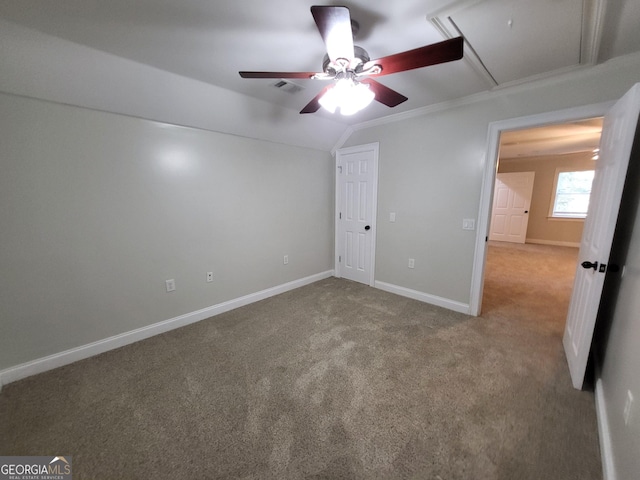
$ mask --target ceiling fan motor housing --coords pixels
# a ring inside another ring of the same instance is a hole
[[[326,74],[334,76],[339,72],[347,69],[352,70],[358,73],[362,70],[362,66],[371,60],[370,59],[368,52],[360,46],[354,45],[354,55],[353,59],[338,59],[333,63],[326,53],[323,59],[322,70]]]

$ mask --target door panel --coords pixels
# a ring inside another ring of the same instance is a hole
[[[512,173],[497,173],[494,191],[494,199],[492,211],[492,218],[489,239],[517,243],[525,243],[528,223],[528,212],[531,201],[535,172],[516,172]]]
[[[578,389],[582,388],[606,271],[602,266],[608,264],[625,179],[640,110],[640,84],[636,84],[623,98],[619,100],[605,116],[600,144],[600,153],[596,166],[588,212],[585,222],[579,255],[579,259],[563,340],[573,386]],[[583,268],[582,262],[597,262],[597,268]]]
[[[338,169],[336,183],[337,196],[336,201],[336,275],[373,286],[373,276],[375,245],[375,222],[377,178],[377,143],[365,146],[342,149],[337,152],[337,163]]]

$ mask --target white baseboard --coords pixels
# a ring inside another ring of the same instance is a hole
[[[573,247],[580,248],[580,242],[573,242],[557,241],[540,239],[536,239],[526,238],[526,243],[546,245],[560,246],[567,247]]]
[[[414,290],[399,286],[379,281],[375,281],[374,287],[385,291],[403,296],[441,307],[462,313],[469,314],[470,311],[469,304],[466,304],[441,297]]]
[[[0,371],[0,391],[2,386],[15,381],[78,361],[111,350],[178,328],[191,324],[234,309],[328,278],[334,275],[334,270],[329,270],[231,300],[150,325],[51,355],[41,358]]]
[[[601,378],[598,375],[595,386],[595,396],[596,412],[600,445],[602,466],[603,470],[603,480],[616,480],[616,475],[613,460],[613,456],[610,432],[606,407]]]

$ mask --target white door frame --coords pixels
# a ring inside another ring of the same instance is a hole
[[[339,168],[340,156],[343,154],[349,154],[369,151],[373,151],[373,176],[372,209],[371,228],[372,232],[371,237],[370,271],[368,284],[373,287],[375,280],[376,236],[377,238],[377,201],[378,177],[379,142],[338,149],[335,156],[335,201],[334,224],[334,268],[335,276],[339,278],[342,276],[341,271],[341,263],[339,260],[340,253],[339,249],[340,243],[339,216],[341,204],[341,196]]]
[[[486,151],[484,161],[485,165],[483,185],[481,190],[475,248],[471,282],[469,314],[476,316],[480,315],[484,282],[484,272],[486,260],[487,241],[491,219],[491,210],[496,173],[497,172],[500,136],[503,131],[524,129],[560,123],[572,122],[589,118],[604,116],[616,101],[612,101],[522,117],[493,122],[489,124]]]

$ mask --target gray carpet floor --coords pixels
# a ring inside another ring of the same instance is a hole
[[[602,479],[593,393],[572,389],[561,342],[576,256],[575,249],[535,246],[490,245],[482,316],[474,318],[333,277],[156,337],[5,386],[0,396],[0,453],[4,455],[72,455],[75,479],[304,479]]]

